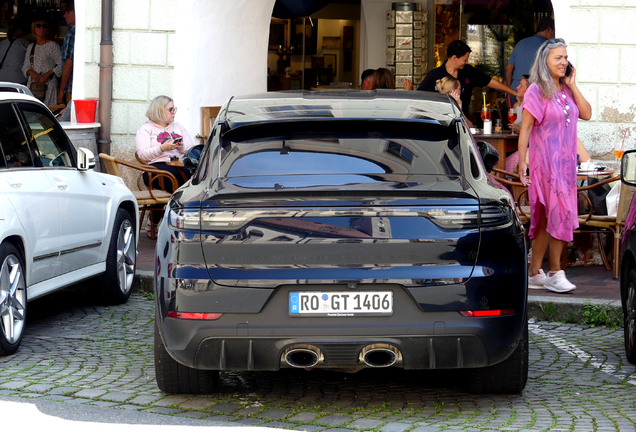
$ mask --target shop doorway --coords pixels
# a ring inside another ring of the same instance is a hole
[[[31,24],[35,18],[42,18],[46,19],[50,26],[50,36],[52,40],[61,43],[69,28],[64,19],[61,3],[65,3],[64,0],[0,0],[0,38],[6,38],[12,20],[16,20],[25,30],[25,37],[28,39],[35,39],[31,31]]]
[[[516,44],[521,40],[536,34],[538,23],[544,18],[555,18],[551,0],[435,0],[433,47],[433,61],[428,70],[442,65],[447,58],[446,47],[454,40],[460,39],[468,44],[472,50],[469,61],[473,66],[494,79],[505,82],[505,67]],[[506,106],[515,102],[490,89],[475,87],[473,91],[468,118],[474,122],[480,123],[479,113],[484,102],[492,108]],[[496,117],[501,118],[500,112]]]
[[[277,0],[272,14],[268,46],[268,74],[267,91],[290,90],[304,90],[328,89],[336,87],[345,88],[355,88],[359,85],[360,27],[360,0],[342,0],[334,2],[325,1],[321,2],[317,1],[308,2],[322,7],[316,10],[297,8],[285,9],[285,0]],[[299,4],[303,1],[293,0]]]
[[[435,0],[434,63],[430,69],[440,66],[446,59],[446,48],[451,41],[458,39],[465,41],[472,49],[470,61],[474,66],[493,77],[503,77],[505,65],[516,43],[535,34],[538,22],[544,17],[553,17],[553,9],[551,0]]]

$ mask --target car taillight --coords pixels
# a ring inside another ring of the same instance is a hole
[[[179,231],[184,230],[201,230],[200,219],[200,210],[171,209],[168,213],[168,224],[171,229]]]
[[[436,225],[444,229],[461,229],[478,228],[479,216],[479,209],[467,208],[457,207],[459,208],[440,208],[431,210],[424,213],[424,215]]]
[[[408,209],[403,210],[376,208],[354,209],[253,209],[227,210],[188,210],[176,208],[169,211],[169,226],[174,230],[235,231],[257,219],[282,218],[308,218],[351,217],[418,217],[423,215],[419,212]]]
[[[439,227],[445,229],[472,229],[482,227],[493,227],[508,224],[511,220],[512,216],[511,209],[505,206],[488,206],[480,209],[461,207],[454,208],[452,207],[435,209],[424,213],[425,216]]]
[[[504,309],[502,310],[489,310],[467,311],[459,311],[460,314],[466,317],[492,317],[497,316],[512,315],[516,313],[513,309]]]
[[[475,229],[480,227],[493,227],[503,225],[510,222],[512,218],[512,208],[502,205],[480,207],[475,206],[467,207],[460,206],[454,207],[434,208],[429,210],[411,209],[393,209],[375,208],[353,209],[259,209],[219,210],[206,209],[202,211],[176,208],[170,210],[168,223],[172,230],[236,231],[257,219],[278,218],[319,218],[342,217],[425,217],[441,228],[446,229]]]
[[[166,316],[170,318],[184,319],[199,320],[217,320],[224,314],[220,313],[199,313],[177,312],[172,311],[168,312]]]
[[[502,206],[493,206],[491,207],[484,207],[480,210],[480,214],[481,218],[480,223],[482,227],[487,227],[498,226],[506,224],[511,221],[512,217],[512,210],[510,207]]]

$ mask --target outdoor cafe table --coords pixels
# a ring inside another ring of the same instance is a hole
[[[487,142],[493,146],[498,151],[500,158],[495,168],[505,170],[505,164],[506,154],[517,151],[518,149],[518,134],[512,135],[509,133],[500,133],[484,134],[482,133],[474,134],[475,141],[482,141]]]
[[[589,171],[577,170],[577,181],[585,181],[589,177],[594,177],[600,179],[604,179],[612,176],[616,173],[612,170],[591,170]]]

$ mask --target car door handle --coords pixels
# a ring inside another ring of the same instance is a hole
[[[22,187],[22,182],[19,181],[11,177],[7,177],[7,181],[11,187],[18,189]]]
[[[68,184],[66,183],[58,177],[56,176],[54,177],[53,178],[53,182],[54,181],[58,189],[63,190],[67,190],[68,188]]]

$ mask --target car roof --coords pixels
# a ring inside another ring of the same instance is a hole
[[[4,82],[0,81],[0,101],[19,100],[35,102],[41,105],[45,106],[42,102],[34,97],[29,89],[25,86],[18,84],[8,82]]]
[[[24,85],[11,82],[6,82],[0,81],[0,92],[19,93],[26,94],[32,96],[33,95],[29,88]]]
[[[444,125],[448,125],[455,119],[461,117],[461,112],[448,96],[433,92],[393,90],[336,90],[332,91],[303,91],[271,92],[232,98],[220,116],[220,121],[225,121],[229,129],[234,129],[242,126],[279,121],[336,120],[377,120],[420,121]]]

